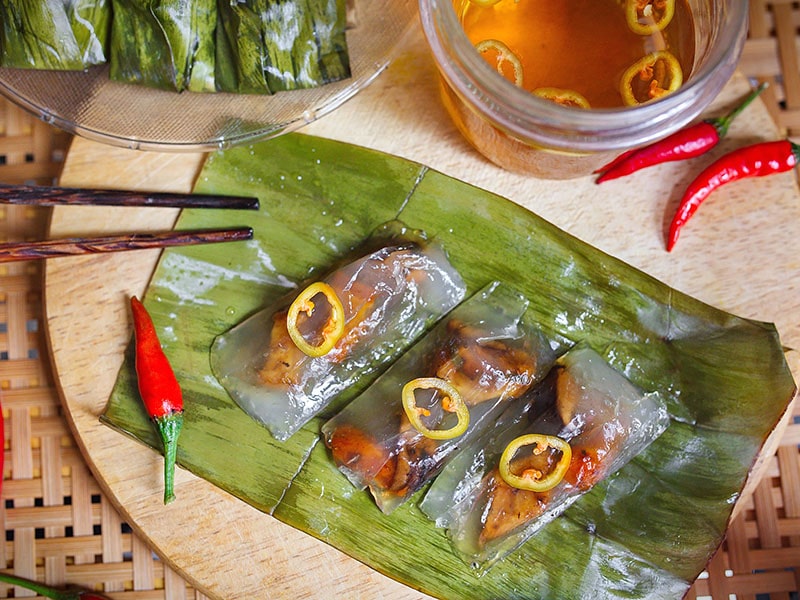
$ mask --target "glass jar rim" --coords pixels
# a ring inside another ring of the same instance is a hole
[[[664,136],[665,125],[673,131],[691,122],[721,90],[734,71],[742,50],[748,22],[747,2],[725,1],[717,39],[709,47],[698,66],[679,90],[663,98],[634,107],[588,110],[563,106],[536,96],[518,87],[497,73],[477,52],[461,26],[451,0],[419,0],[420,16],[423,30],[442,75],[456,92],[507,133],[522,140],[570,151],[595,151],[618,150],[652,142]]]

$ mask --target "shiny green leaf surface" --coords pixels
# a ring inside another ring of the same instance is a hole
[[[8,0],[0,4],[0,66],[14,68],[60,70],[81,70],[107,61],[106,41],[111,17],[111,0],[57,0],[45,2],[34,2],[22,0]]]
[[[144,300],[185,391],[186,417],[178,456],[179,464],[279,519],[330,544],[386,574],[440,598],[680,598],[721,541],[731,510],[761,445],[785,410],[796,388],[773,326],[741,319],[698,302],[574,238],[513,203],[406,160],[336,142],[291,133],[258,145],[222,151],[210,157],[198,181],[197,192],[257,195],[262,202],[260,212],[183,211],[178,228],[251,224],[255,232],[254,241],[165,250]],[[283,444],[239,410],[212,376],[208,353],[214,338],[283,293],[294,284],[324,270],[385,221],[396,218],[440,241],[473,294],[492,279],[510,283],[531,301],[526,316],[563,349],[583,339],[643,390],[658,390],[667,401],[673,423],[642,455],[597,487],[481,579],[454,555],[443,531],[436,529],[416,506],[421,493],[387,517],[380,512],[367,492],[356,490],[334,466],[317,434],[325,416],[315,419]],[[157,439],[139,404],[130,355],[122,370],[103,420],[157,448]]]

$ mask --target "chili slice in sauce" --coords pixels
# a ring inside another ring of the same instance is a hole
[[[331,351],[343,334],[345,321],[344,309],[341,301],[331,286],[323,282],[316,282],[311,284],[300,293],[291,304],[287,314],[287,330],[292,340],[298,348],[305,354],[312,357],[322,356]],[[302,313],[308,318],[312,317],[318,307],[318,296],[322,296],[323,301],[328,304],[330,313],[328,317],[316,333],[321,340],[318,344],[310,343],[307,338],[300,330],[299,318]]]
[[[510,442],[501,455],[499,466],[500,477],[509,485],[519,489],[537,492],[544,492],[553,488],[562,481],[572,460],[572,451],[568,442],[560,437],[541,434],[527,434],[519,437]],[[519,462],[525,462],[524,455],[520,456],[522,450],[527,447],[531,447],[530,452],[535,458],[547,452],[556,455],[560,454],[555,463],[546,472],[542,469],[531,467],[524,467],[520,470],[515,468],[515,464]]]
[[[631,31],[640,35],[650,35],[666,28],[672,20],[675,10],[675,0],[626,0],[625,5],[626,20]]]
[[[424,436],[436,440],[446,440],[460,436],[467,430],[469,423],[469,410],[458,391],[449,383],[442,379],[434,377],[424,377],[409,381],[402,389],[402,403],[405,413],[413,427]],[[418,406],[416,392],[425,389],[437,390],[441,395],[441,407],[443,411],[455,414],[457,421],[455,425],[446,429],[432,429],[424,423],[423,418],[431,416],[431,410]]]
[[[563,106],[573,107],[578,108],[589,109],[590,105],[587,99],[579,93],[573,90],[550,87],[544,87],[533,90],[533,94],[540,97],[551,101]]]
[[[683,72],[678,60],[669,52],[664,50],[650,53],[640,59],[627,68],[621,79],[620,91],[623,102],[629,106],[635,106],[667,95],[677,90],[683,84]]]
[[[494,64],[499,74],[510,80],[518,87],[522,87],[523,83],[523,69],[521,61],[517,55],[503,42],[495,39],[487,39],[479,42],[475,45],[476,49],[490,64]],[[507,76],[503,67],[507,62],[513,70],[513,79]],[[490,60],[493,56],[494,60]]]

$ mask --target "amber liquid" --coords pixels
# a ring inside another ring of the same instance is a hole
[[[695,52],[694,31],[691,13],[685,0],[676,0],[674,15],[664,30],[647,35],[635,34],[629,27],[625,15],[624,0],[502,0],[489,7],[482,7],[468,0],[454,0],[456,11],[470,40],[475,44],[487,39],[502,41],[520,60],[523,70],[522,88],[531,91],[540,88],[551,87],[575,91],[584,96],[592,108],[609,108],[625,106],[620,91],[621,78],[626,69],[651,52],[667,50],[679,61],[685,81],[690,74]],[[503,72],[504,76],[513,79],[513,75]]]

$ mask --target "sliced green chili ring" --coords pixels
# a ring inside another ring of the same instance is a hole
[[[581,94],[573,90],[550,87],[542,87],[534,90],[532,94],[564,106],[587,109],[591,108],[587,99]]]
[[[545,492],[555,487],[564,477],[571,461],[572,453],[569,443],[561,438],[554,436],[539,434],[527,434],[519,437],[510,442],[501,455],[499,466],[499,472],[502,479],[510,486],[519,489],[537,492]],[[533,455],[542,454],[550,449],[560,452],[561,456],[558,461],[549,472],[544,473],[536,469],[525,469],[520,473],[515,473],[512,469],[512,464],[521,448],[531,446]]]
[[[675,10],[675,0],[626,0],[625,6],[626,20],[631,31],[639,35],[651,35],[666,28],[673,18]]]
[[[517,55],[504,43],[495,39],[487,39],[479,42],[474,46],[482,56],[493,50],[496,54],[495,67],[499,74],[506,77],[503,71],[503,64],[507,62],[513,68],[514,79],[513,83],[518,87],[522,87],[523,83],[523,69],[521,61]]]
[[[629,106],[635,106],[662,97],[675,91],[683,84],[683,74],[681,66],[676,57],[667,51],[657,51],[646,55],[628,67],[621,78],[620,91],[624,103]]]
[[[469,423],[469,410],[458,391],[449,383],[442,379],[434,377],[413,379],[404,385],[402,392],[402,404],[405,412],[412,426],[424,436],[432,439],[441,440],[452,439],[461,435],[467,430]],[[430,410],[417,406],[416,391],[421,389],[435,389],[442,393],[441,408],[447,412],[454,413],[457,418],[457,424],[447,429],[431,429],[424,424],[422,417],[430,415]]]
[[[290,305],[287,316],[287,330],[292,340],[298,348],[305,354],[312,357],[322,356],[330,352],[342,336],[344,331],[345,318],[343,306],[341,301],[331,286],[323,282],[314,282],[301,292]],[[309,343],[298,327],[298,318],[301,313],[305,314],[310,318],[316,309],[314,297],[321,293],[330,307],[330,315],[319,331],[322,341],[316,345]]]

